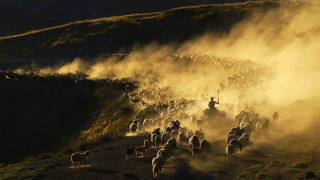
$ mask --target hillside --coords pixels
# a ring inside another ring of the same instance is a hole
[[[218,35],[222,33],[226,33],[237,23],[248,17],[257,10],[261,13],[265,10],[279,6],[279,2],[273,2],[252,2],[216,5],[211,5],[195,6],[172,9],[167,11],[142,14],[138,14],[82,21],[75,22],[63,25],[12,36],[8,36],[0,38],[0,60],[9,59],[15,59],[40,58],[48,59],[61,58],[74,58],[75,56],[90,57],[94,57],[102,53],[110,53],[117,52],[121,49],[123,51],[129,51],[132,45],[141,45],[152,42],[165,43],[173,43],[178,44],[190,38],[204,33],[208,31],[214,32]]]
[[[13,73],[0,71],[0,87],[1,91],[0,96],[3,105],[0,111],[0,121],[1,125],[0,130],[0,162],[6,164],[21,161],[27,157],[32,158],[37,157],[41,158],[50,157],[52,153],[62,152],[63,153],[69,153],[78,148],[86,148],[87,141],[77,141],[81,131],[90,127],[95,123],[104,120],[104,124],[107,125],[113,121],[123,117],[121,109],[131,106],[118,100],[121,92],[127,84],[131,85],[129,81],[111,80],[98,81],[86,80],[82,75],[56,75],[43,77],[34,75],[20,75]],[[117,116],[113,116],[114,111],[119,112]],[[114,136],[106,134],[109,139]],[[109,128],[110,133],[114,128]],[[106,120],[100,118],[102,118],[109,118]],[[118,130],[122,127],[116,127]],[[125,119],[123,122],[126,125]]]
[[[243,2],[247,0],[223,0],[225,1],[217,0],[164,0],[160,1],[138,0],[79,0],[75,3],[71,0],[2,0],[0,3],[0,20],[2,23],[0,30],[0,36],[11,35],[53,26],[81,20],[92,19],[138,13],[144,13],[158,11],[162,11],[177,7],[194,5],[205,4],[227,3],[234,2]]]

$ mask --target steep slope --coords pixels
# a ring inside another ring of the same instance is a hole
[[[39,29],[81,20],[123,15],[137,13],[142,13],[167,10],[176,7],[193,5],[238,2],[243,2],[247,0],[166,0],[157,1],[141,0],[79,0],[75,3],[71,0],[2,0],[0,3],[0,20],[2,23],[0,30],[0,36],[22,33],[27,31]]]
[[[217,34],[226,33],[237,23],[249,16],[258,9],[261,12],[279,6],[280,2],[248,2],[241,3],[218,5],[208,5],[179,8],[161,12],[114,17],[91,20],[81,21],[30,32],[23,34],[13,36],[9,36],[0,38],[0,59],[35,58],[72,58],[76,56],[85,56],[94,57],[101,53],[112,53],[120,50],[127,51],[134,45],[141,45],[152,42],[167,43],[174,42],[178,44],[189,38],[202,34],[207,31],[216,32]]]

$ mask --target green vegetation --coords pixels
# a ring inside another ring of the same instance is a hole
[[[44,176],[45,176],[45,172],[51,169],[54,169],[60,163],[52,163],[44,165],[33,165],[26,163],[20,163],[18,164],[10,165],[5,167],[1,167],[0,170],[0,180],[15,179],[27,179],[31,180],[34,179],[38,179]]]
[[[209,31],[219,35],[226,33],[236,24],[257,11],[262,12],[271,8],[278,7],[280,2],[265,1],[263,2],[252,2],[216,5],[206,5],[177,8],[162,12],[130,15],[81,21],[30,32],[18,35],[4,37],[0,38],[0,59],[29,58],[37,57],[38,58],[72,58],[76,56],[94,57],[101,53],[112,53],[120,50],[127,51],[134,45],[142,45],[153,42],[166,43],[174,42],[178,44],[188,39],[202,34]]]

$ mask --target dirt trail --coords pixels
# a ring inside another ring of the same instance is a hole
[[[93,149],[88,162],[89,166],[78,168],[71,168],[70,156],[65,156],[60,159],[60,165],[47,173],[45,179],[153,179],[152,174],[151,165],[152,155],[156,154],[157,150],[152,148],[148,150],[144,158],[125,160],[125,149],[134,146],[139,146],[143,144],[143,140],[147,137],[144,135],[137,136],[132,136],[120,137],[103,145]],[[233,179],[243,170],[260,162],[259,160],[250,160],[249,155],[245,155],[246,158],[238,158],[233,161],[228,161],[227,157],[224,153],[225,141],[212,142],[213,146],[213,151],[206,159],[196,160],[192,159],[191,154],[186,145],[180,146],[176,151],[176,155],[168,159],[161,175],[160,179]],[[257,159],[257,157],[252,158]]]

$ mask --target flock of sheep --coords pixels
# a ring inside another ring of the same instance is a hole
[[[260,118],[258,114],[251,110],[244,110],[246,111],[241,111],[235,118],[235,122],[237,125],[237,127],[233,128],[228,132],[228,136],[226,140],[227,144],[226,152],[228,155],[229,159],[233,159],[236,152],[240,152],[246,148],[249,145],[251,133],[254,131],[258,131],[259,132],[264,131],[264,132],[268,130],[269,124],[269,119],[264,118]]]
[[[138,111],[132,123],[130,124],[129,131],[133,133],[140,132],[146,132],[151,129],[151,132],[144,141],[143,146],[134,147],[126,150],[126,158],[133,157],[139,157],[143,156],[146,150],[152,147],[158,149],[158,153],[154,155],[152,162],[152,168],[154,177],[158,177],[162,169],[167,158],[173,155],[178,145],[182,146],[187,143],[194,158],[200,158],[207,155],[211,147],[210,143],[206,140],[202,127],[205,121],[197,119],[196,115],[190,116],[182,112],[194,106],[193,101],[188,101],[181,100],[177,101],[171,101],[168,105],[159,103],[154,106],[154,108],[159,115],[157,118],[151,119],[143,119],[143,110]],[[192,124],[198,128],[194,131],[185,127],[181,127],[181,123],[186,124]],[[175,121],[172,119],[181,119]]]

